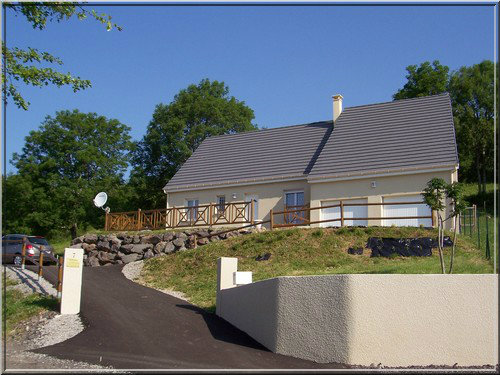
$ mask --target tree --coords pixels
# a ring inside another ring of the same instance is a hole
[[[453,182],[447,186],[446,191],[446,196],[450,199],[451,203],[451,213],[450,217],[454,219],[454,235],[452,248],[450,260],[450,264],[449,273],[451,274],[453,270],[453,266],[456,244],[457,235],[458,229],[458,224],[459,216],[465,209],[467,205],[464,199],[464,190],[463,185],[457,182]]]
[[[27,85],[42,87],[51,84],[59,87],[70,85],[74,92],[85,89],[91,86],[90,81],[68,73],[63,73],[52,68],[36,66],[32,63],[63,65],[61,59],[50,54],[30,47],[26,49],[10,48],[2,41],[2,53],[4,64],[2,72],[2,87],[5,104],[10,96],[14,103],[20,108],[27,110],[30,103],[23,98],[15,82],[20,81]],[[15,14],[24,16],[34,29],[44,30],[48,22],[59,22],[70,19],[74,16],[81,20],[90,17],[106,25],[108,32],[114,28],[121,31],[121,27],[111,21],[111,16],[103,13],[99,14],[94,10],[87,10],[81,5],[66,3],[50,3],[27,3],[5,4],[4,6],[12,10]]]
[[[14,153],[13,164],[17,167],[19,176],[31,190],[31,194],[27,194],[21,206],[29,209],[23,214],[25,226],[45,235],[52,230],[70,230],[74,238],[80,224],[98,225],[102,220],[102,213],[93,206],[92,199],[98,191],[105,190],[114,197],[123,183],[123,175],[128,165],[132,145],[129,134],[130,128],[115,119],[108,119],[93,113],[83,113],[76,110],[57,112],[54,118],[48,116],[37,131],[32,131],[28,135],[21,155]],[[4,219],[9,221],[16,215],[16,211],[9,211]]]
[[[427,61],[418,65],[411,65],[406,68],[408,74],[406,75],[407,81],[403,88],[399,90],[393,95],[393,99],[397,100],[439,94],[447,91],[449,67],[442,65],[436,59],[432,64]]]
[[[464,66],[457,70],[449,73],[449,67],[440,64],[436,59],[431,65],[428,61],[420,64],[419,66],[413,65],[407,67],[407,83],[393,95],[393,100],[404,99],[449,92],[451,98],[460,165],[460,179],[466,181],[476,181],[479,186],[479,192],[485,192],[486,182],[493,180],[494,120],[494,63],[487,60],[469,67]]]
[[[443,226],[443,219],[441,213],[445,207],[443,202],[445,198],[447,184],[443,179],[439,178],[432,178],[428,183],[422,194],[423,199],[426,204],[431,208],[431,210],[436,212],[438,220],[438,249],[442,273],[446,273],[443,253],[443,235],[444,231]]]
[[[464,199],[464,192],[463,185],[457,182],[447,184],[442,178],[433,178],[428,183],[422,194],[424,201],[432,210],[436,212],[438,220],[438,249],[442,273],[446,273],[443,251],[444,245],[444,222],[453,218],[454,224],[454,235],[452,249],[450,259],[450,264],[449,273],[451,274],[453,270],[453,266],[458,228],[458,221],[459,216],[466,207],[466,203]],[[445,209],[444,199],[450,199],[451,212],[449,216],[445,218],[441,217],[441,212]]]
[[[494,148],[494,64],[490,61],[484,61],[469,67],[462,67],[451,75],[449,86],[449,90],[453,105],[454,119],[461,165],[468,180],[476,180],[478,184],[478,190],[480,194],[486,194],[486,182],[493,180]]]
[[[229,95],[229,88],[222,82],[204,79],[197,85],[192,84],[178,93],[170,104],[158,104],[155,109],[153,117],[148,126],[146,134],[139,143],[133,158],[135,167],[131,175],[131,182],[137,189],[141,198],[141,208],[157,208],[163,205],[165,199],[162,188],[196,149],[206,137],[224,134],[256,130],[257,126],[252,123],[254,112],[243,102]]]

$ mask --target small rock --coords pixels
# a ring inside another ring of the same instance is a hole
[[[111,250],[110,243],[107,241],[99,241],[97,244],[97,249],[101,251],[105,251],[109,252]]]
[[[145,236],[143,237],[141,242],[145,244],[150,244],[155,245],[162,241],[162,238],[158,235],[148,235],[150,236]]]
[[[208,231],[204,230],[200,230],[196,232],[197,236],[200,237],[208,237],[209,233]]]
[[[80,244],[80,243],[84,242],[84,236],[79,236],[81,237],[77,237],[73,239],[71,243],[72,245],[76,244]]]
[[[89,257],[87,260],[87,261],[89,265],[89,266],[94,267],[98,267],[100,265],[99,261],[97,257]]]
[[[177,247],[184,247],[185,242],[185,238],[177,238],[171,242]]]
[[[153,250],[150,249],[144,253],[144,259],[148,259],[154,257],[155,253],[154,255]]]
[[[270,259],[271,255],[271,253],[266,253],[262,255],[258,255],[255,259],[257,261],[266,261]]]
[[[175,251],[175,245],[171,242],[167,242],[163,250],[164,253],[166,254],[171,253]]]
[[[183,240],[187,239],[188,235],[186,233],[182,232],[177,232],[179,233],[176,233],[175,237],[178,239],[183,239]]]
[[[174,239],[174,233],[170,232],[163,234],[163,241],[168,242]]]
[[[167,243],[162,241],[158,243],[154,246],[154,253],[157,254],[161,254],[164,250],[165,247]]]
[[[121,251],[127,254],[133,253],[142,254],[148,250],[153,249],[153,245],[151,244],[128,244],[130,245],[125,245],[120,247]]]
[[[89,244],[97,244],[98,240],[98,238],[96,234],[88,234],[84,236],[84,241],[82,242],[85,242]]]
[[[209,238],[205,237],[201,237],[203,238],[198,238],[197,242],[199,246],[207,244],[210,242]]]
[[[140,255],[136,253],[131,253],[133,254],[129,254],[122,257],[121,260],[124,264],[129,264],[127,263],[133,262],[140,259]]]

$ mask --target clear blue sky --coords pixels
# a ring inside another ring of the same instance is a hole
[[[156,104],[170,102],[179,90],[204,78],[223,81],[229,86],[231,95],[246,102],[255,112],[255,123],[262,127],[274,127],[330,119],[332,115],[331,94],[342,93],[345,107],[392,100],[391,95],[405,84],[406,65],[438,59],[453,70],[465,65],[471,65],[494,57],[494,8],[462,6],[347,6],[211,7],[143,6],[97,6],[98,10],[112,15],[114,21],[123,26],[123,31],[106,32],[105,27],[91,20],[52,23],[43,31],[33,30],[22,16],[14,17],[10,10],[7,15],[7,45],[24,48],[30,46],[52,53],[65,61],[61,69],[92,81],[93,88],[74,94],[70,88],[33,88],[21,86],[23,95],[31,102],[30,110],[24,111],[9,103],[7,111],[7,158],[11,158],[13,152],[20,152],[29,131],[37,129],[46,116],[65,109],[78,109],[84,112],[94,112],[119,120],[132,128],[132,137],[137,140],[143,136]],[[6,171],[15,171],[9,162]]]

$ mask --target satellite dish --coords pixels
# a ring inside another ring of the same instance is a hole
[[[101,192],[97,194],[94,199],[93,202],[96,207],[101,208],[103,207],[107,200],[107,195],[105,192]]]

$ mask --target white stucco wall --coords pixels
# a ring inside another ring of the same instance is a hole
[[[218,315],[245,332],[274,352],[324,363],[333,362],[367,366],[373,363],[387,366],[438,365],[494,365],[498,363],[498,275],[437,275],[365,275],[359,274],[294,277],[281,277],[218,291],[223,310],[217,310]]]
[[[179,207],[186,206],[186,199],[198,199],[200,205],[204,204],[215,203],[218,195],[224,195],[227,203],[236,201],[237,202],[245,201],[245,195],[258,195],[259,200],[258,219],[263,220],[269,220],[269,213],[272,208],[275,211],[280,211],[284,209],[284,196],[287,191],[304,191],[304,198],[305,202],[309,202],[311,198],[310,195],[310,186],[304,178],[303,180],[270,183],[266,184],[258,184],[195,190],[183,192],[172,192],[168,193],[168,207],[176,206]],[[232,198],[234,193],[237,198]],[[275,219],[280,220],[276,216]]]
[[[320,207],[322,202],[363,198],[367,198],[368,203],[383,203],[383,197],[391,197],[395,196],[420,194],[426,186],[427,182],[433,178],[442,178],[448,183],[454,182],[453,176],[457,172],[452,171],[430,172],[395,176],[375,177],[340,181],[322,182],[310,183],[311,207]],[[375,206],[368,206],[368,217],[382,217],[382,206],[373,205]],[[316,221],[321,220],[320,215],[320,210],[313,210],[311,213],[311,221]],[[368,225],[381,225],[381,220],[370,220]],[[447,201],[445,212],[442,214],[448,216],[450,212],[449,205]],[[447,229],[451,229],[451,219],[445,223]],[[375,189],[371,185],[373,180],[376,184]]]
[[[367,198],[368,203],[382,203],[383,197],[420,194],[429,180],[435,177],[442,178],[448,183],[452,182],[457,173],[452,170],[392,176],[386,176],[338,181],[309,183],[305,180],[275,182],[271,183],[220,187],[168,193],[168,206],[186,207],[186,201],[197,199],[200,205],[215,203],[218,195],[224,195],[227,202],[244,201],[246,195],[257,195],[259,199],[258,220],[269,220],[269,213],[272,208],[276,213],[284,209],[284,197],[286,192],[293,191],[304,191],[304,199],[306,203],[310,202],[311,207],[320,207],[322,201],[332,201],[363,198]],[[382,217],[382,206],[368,206],[368,217]],[[311,221],[320,221],[320,210],[311,210],[310,215]],[[275,224],[283,223],[283,215],[274,215]],[[381,225],[381,220],[370,220],[367,225]],[[445,223],[447,229],[452,229],[452,221],[450,220]],[[443,215],[449,215],[449,204]],[[376,188],[371,187],[371,181],[376,181]]]

